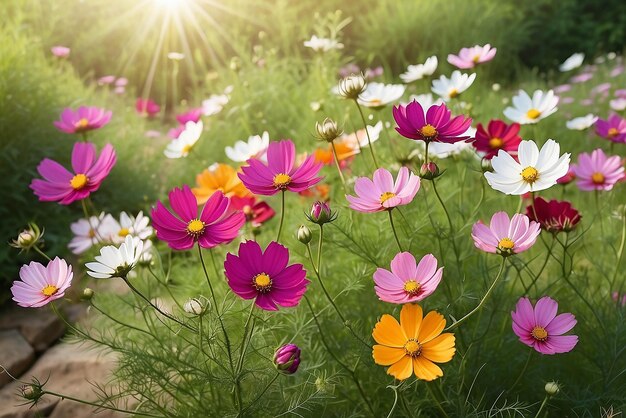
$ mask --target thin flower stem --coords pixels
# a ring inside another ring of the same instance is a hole
[[[246,413],[249,409],[259,401],[280,375],[280,373],[276,373],[276,374],[270,381],[259,395],[245,408],[237,415],[237,417],[241,416]]]
[[[540,415],[544,408],[547,403],[548,399],[549,399],[549,395],[546,395],[546,396],[541,404],[539,409],[536,414],[535,417],[536,418],[540,417]]]
[[[39,249],[37,245],[34,245],[33,248],[36,252],[43,256],[43,257],[49,261],[51,261],[51,258],[40,249]]]
[[[318,275],[321,275],[321,258],[322,254],[323,234],[323,225],[319,225],[320,230],[320,234],[318,242],[317,262],[316,267],[317,265],[317,269]]]
[[[505,266],[506,262],[506,258],[502,256],[502,262],[500,266],[499,270],[493,282],[477,306],[471,311],[459,320],[456,321],[446,328],[445,331],[449,331],[457,327],[464,322],[475,313],[479,311],[489,297],[495,287],[499,281]]]
[[[376,168],[380,167],[378,163],[374,153],[373,148],[368,129],[367,128],[367,123],[362,110],[361,107],[356,99],[354,101],[356,105],[362,120],[368,141],[370,152]]]
[[[448,417],[448,415],[443,408],[438,398],[431,387],[431,383],[429,382],[425,382],[428,391],[431,395],[443,417]]]
[[[398,401],[398,390],[400,386],[403,383],[400,383],[400,384],[396,386],[390,385],[386,387],[389,388],[393,390],[394,394],[394,401],[390,410],[388,414],[387,413],[387,418],[391,418],[392,417],[397,405]]]
[[[284,189],[281,193],[281,213],[279,227],[276,240],[278,242],[280,242],[280,238],[283,226],[285,209],[285,192]]]
[[[529,349],[528,351],[529,353],[526,360],[521,372],[513,384],[509,389],[509,391],[512,391],[522,379],[529,365],[534,351],[533,349]]]
[[[428,164],[429,154],[428,152],[429,148],[430,141],[425,141],[425,151],[424,164]]]
[[[392,210],[388,210],[387,212],[388,212],[390,222],[393,233],[394,236],[399,249],[402,253],[403,249],[402,246],[399,240],[395,226],[393,221]]]
[[[162,418],[162,416],[138,411],[133,411],[95,403],[80,399],[67,395],[49,391],[47,390],[42,391],[42,395],[48,395],[57,397],[63,400],[64,399],[83,404],[93,406],[100,409],[104,409],[117,412],[124,413],[132,415],[150,417],[158,418]]]
[[[622,229],[620,245],[618,250],[618,254],[615,266],[615,270],[611,282],[611,290],[614,288],[617,277],[618,276],[619,268],[623,255],[626,238],[626,210],[622,215]]]
[[[243,366],[244,358],[247,350],[248,344],[249,339],[252,338],[248,334],[250,327],[250,322],[254,323],[253,310],[254,312],[254,303],[252,303],[249,313],[244,326],[244,331],[240,353],[240,356],[237,365],[236,370],[236,374],[239,375]]]
[[[345,192],[347,195],[348,191],[347,187],[343,173],[340,167],[338,155],[334,141],[331,141],[331,146],[333,154],[336,167]]]
[[[444,211],[446,217],[449,225],[449,230],[450,228],[449,234],[455,256],[456,260],[456,264],[460,273],[461,269],[460,255],[454,236],[455,232],[452,220],[450,215],[436,187],[436,182],[434,178],[431,182],[432,184],[433,190]]]

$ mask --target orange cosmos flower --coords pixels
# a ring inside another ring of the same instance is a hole
[[[359,149],[354,147],[348,141],[342,140],[335,140],[335,146],[339,162],[342,168],[349,162],[352,157],[359,153]],[[332,144],[330,144],[325,148],[319,148],[314,151],[314,157],[317,162],[320,162],[326,165],[330,165],[334,163],[334,158],[332,148]]]
[[[246,197],[251,195],[250,191],[245,187],[237,175],[237,171],[229,165],[219,163],[211,166],[197,175],[196,180],[198,187],[193,188],[192,191],[196,198],[198,205],[204,204],[213,193],[218,190],[223,192],[226,197],[236,196],[241,197]]]
[[[445,327],[446,322],[443,316],[437,312],[431,311],[424,318],[421,306],[414,304],[405,304],[402,308],[400,315],[400,324],[392,315],[384,314],[376,325],[372,333],[373,337],[378,344],[373,346],[373,357],[376,364],[388,366],[387,373],[399,380],[407,379],[414,373],[418,379],[430,381],[443,376],[443,372],[435,363],[444,363],[451,360],[455,352],[455,338],[453,333],[440,334]]]

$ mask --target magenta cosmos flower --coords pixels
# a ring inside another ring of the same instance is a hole
[[[484,154],[484,159],[491,160],[501,149],[512,155],[517,155],[518,148],[522,140],[519,135],[520,127],[520,123],[513,123],[509,125],[500,120],[495,119],[490,121],[486,130],[480,122],[476,129],[475,140],[472,144],[477,151]]]
[[[621,118],[618,114],[613,114],[606,120],[602,119],[598,119],[595,124],[596,133],[603,138],[619,143],[626,143],[626,119]]]
[[[184,126],[187,122],[192,122],[197,123],[202,115],[202,108],[194,108],[196,109],[191,109],[184,113],[180,114],[176,116],[176,120],[180,123],[179,124]]]
[[[474,224],[471,235],[477,248],[489,253],[495,253],[505,256],[520,253],[527,250],[533,246],[540,233],[540,226],[537,222],[531,221],[526,215],[520,214],[515,214],[510,220],[508,215],[504,212],[498,212],[493,215],[489,227],[480,221]]]
[[[624,168],[623,163],[619,156],[615,156],[607,157],[602,149],[596,149],[591,154],[585,153],[579,154],[577,164],[573,165],[573,169],[576,179],[576,183],[579,189],[584,191],[601,190],[607,191],[611,190],[616,183],[624,178]]]
[[[289,252],[287,248],[273,241],[269,244],[263,253],[257,241],[246,241],[239,245],[238,256],[228,253],[224,263],[225,273],[229,285],[235,294],[244,299],[255,299],[255,304],[262,309],[273,311],[278,309],[277,305],[284,307],[290,307],[297,306],[306,291],[309,282],[306,278],[306,272],[301,264],[287,265],[289,261]]]
[[[156,231],[157,238],[168,243],[171,248],[177,250],[186,250],[192,248],[196,242],[203,248],[211,248],[223,243],[228,243],[234,239],[245,222],[244,213],[228,211],[229,200],[221,191],[217,191],[212,194],[202,208],[199,215],[197,201],[188,185],[184,185],[182,189],[174,188],[169,194],[170,204],[176,215],[172,214],[159,200],[151,212],[153,224]]]
[[[538,300],[534,308],[528,298],[524,297],[518,301],[515,311],[511,313],[513,322],[512,326],[515,333],[523,343],[533,348],[540,353],[549,355],[569,352],[575,347],[578,341],[578,335],[563,335],[574,327],[577,322],[573,314],[569,313],[564,313],[557,316],[558,303],[549,297],[546,296]]]
[[[406,106],[398,105],[393,108],[393,116],[397,124],[396,131],[406,138],[428,142],[438,142],[453,143],[466,140],[471,137],[464,134],[471,125],[472,119],[461,116],[457,116],[451,119],[451,112],[444,103],[430,106],[426,112],[417,100],[414,100]]]
[[[410,203],[420,188],[420,178],[414,174],[406,167],[402,167],[399,171],[395,183],[390,172],[383,168],[380,168],[375,171],[372,180],[366,177],[360,177],[356,179],[355,186],[355,192],[357,196],[346,195],[346,197],[350,204],[350,208],[357,211],[365,213],[371,213],[385,210],[389,210],[397,206],[406,205]]]
[[[38,197],[40,201],[57,201],[61,204],[68,205],[77,200],[82,200],[98,189],[103,181],[116,163],[116,155],[112,145],[106,144],[99,157],[96,159],[96,147],[93,143],[79,142],[74,144],[71,160],[73,174],[57,162],[46,158],[36,167],[43,179],[34,179],[30,187]]]
[[[65,108],[60,116],[60,120],[53,123],[60,131],[71,134],[76,133],[82,133],[100,128],[107,124],[110,120],[113,112],[97,107],[91,107],[81,106],[75,111],[70,108]]]
[[[437,260],[432,254],[428,254],[423,257],[418,265],[413,255],[408,252],[401,252],[396,255],[391,262],[391,271],[382,268],[378,268],[373,275],[376,293],[380,300],[387,302],[399,304],[410,303],[420,301],[433,293],[436,289],[441,280],[443,272],[443,267],[437,269]]]
[[[476,65],[490,61],[495,57],[497,50],[496,48],[492,48],[490,44],[485,44],[484,46],[476,45],[470,48],[462,48],[458,55],[449,54],[447,58],[448,62],[460,69],[465,69],[474,68]]]
[[[296,155],[295,146],[290,139],[270,143],[267,152],[267,165],[255,158],[247,160],[248,165],[241,168],[242,172],[238,176],[247,188],[254,194],[267,195],[273,195],[281,191],[288,190],[294,192],[300,192],[306,190],[320,181],[323,177],[318,177],[319,172],[322,167],[323,163],[316,163],[314,156],[308,156],[299,167],[295,167],[295,159]]]
[[[73,276],[72,267],[63,260],[56,257],[45,266],[40,263],[34,261],[21,267],[19,274],[21,281],[14,281],[11,290],[13,295],[13,299],[19,306],[26,307],[41,307],[52,301],[63,297],[66,291],[71,285]]]
[[[157,103],[150,99],[138,98],[135,105],[137,113],[138,113],[142,116],[153,117],[160,112],[160,107]]]

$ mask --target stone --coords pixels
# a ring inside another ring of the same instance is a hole
[[[62,321],[47,307],[41,308],[24,308],[15,306],[0,313],[0,330],[17,329],[33,348],[38,352],[42,352],[63,335],[65,331],[65,327]]]
[[[0,365],[6,369],[13,377],[18,378],[34,362],[35,356],[35,352],[31,346],[17,330],[7,330],[5,331],[0,331]],[[0,388],[13,380],[7,373],[3,372],[0,375]]]

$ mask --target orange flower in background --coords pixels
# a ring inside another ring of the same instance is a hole
[[[349,142],[344,140],[335,140],[335,146],[340,166],[343,168],[351,159],[353,157],[361,151]],[[319,148],[314,151],[314,157],[316,161],[328,165],[334,164],[334,158],[331,143],[325,148]]]
[[[202,171],[196,178],[197,187],[193,188],[192,191],[196,198],[199,205],[204,204],[213,193],[218,190],[222,191],[226,197],[230,197],[234,196],[243,197],[252,196],[251,192],[245,187],[237,175],[237,170],[226,164],[217,163]]]
[[[372,333],[373,337],[378,344],[373,346],[373,356],[375,363],[384,366],[390,366],[387,370],[387,374],[394,376],[397,380],[404,380],[415,374],[418,379],[430,381],[443,376],[443,372],[436,363],[444,363],[450,361],[455,353],[455,338],[453,333],[440,334],[445,327],[446,322],[443,316],[437,312],[431,311],[424,318],[421,306],[414,304],[405,304],[402,308],[400,315],[400,324],[392,315],[384,314],[376,325]]]
[[[330,200],[330,185],[323,183],[325,184],[318,184],[311,188],[298,193],[300,196],[307,197],[312,197],[317,200],[326,202]]]

